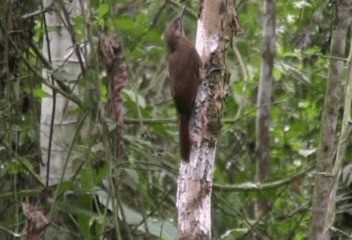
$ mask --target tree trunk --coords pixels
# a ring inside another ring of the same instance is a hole
[[[331,59],[328,83],[324,105],[322,121],[322,131],[319,149],[316,164],[316,169],[315,184],[312,209],[313,215],[310,232],[310,240],[325,240],[330,239],[329,231],[333,221],[334,215],[334,207],[337,185],[333,183],[336,181],[337,173],[334,176],[333,167],[336,150],[336,128],[339,112],[339,107],[341,106],[342,86],[342,82],[344,67],[344,61],[340,59],[345,57],[346,35],[350,17],[350,13],[352,4],[352,0],[341,0],[336,2],[336,14],[332,26],[333,26],[331,46]]]
[[[206,0],[201,2],[201,10],[197,31],[196,48],[202,60],[203,68],[201,71],[202,83],[198,90],[198,93],[192,118],[190,122],[190,128],[192,147],[189,164],[182,160],[178,180],[177,200],[179,239],[211,239],[211,203],[212,181],[215,157],[216,138],[221,126],[221,120],[223,104],[223,99],[227,92],[229,75],[225,68],[225,60],[227,47],[232,38],[232,28],[234,28],[235,18],[235,11],[232,1],[220,0]]]
[[[105,66],[110,85],[110,103],[111,117],[117,125],[113,135],[114,140],[117,160],[121,162],[122,147],[122,143],[121,130],[123,123],[124,109],[122,95],[122,91],[124,87],[128,84],[129,79],[128,72],[128,68],[123,54],[121,41],[118,36],[112,37],[109,36],[105,33],[99,33],[99,45],[98,50],[101,60]]]
[[[76,126],[77,122],[76,116],[74,112],[76,105],[60,94],[44,85],[42,89],[52,96],[42,99],[41,108],[40,135],[40,141],[42,156],[42,160],[44,164],[41,168],[41,174],[47,181],[46,186],[56,184],[60,181],[62,174],[66,178],[73,175],[72,164],[69,160],[68,153],[77,128]],[[48,30],[43,39],[43,52],[48,61],[52,65],[52,69],[43,68],[43,76],[54,85],[60,87],[57,81],[52,77],[63,75],[65,79],[77,79],[82,72],[82,68],[85,61],[78,53],[78,45],[72,42],[72,29],[70,30],[63,21],[66,17],[58,3],[50,0],[43,0],[44,9],[51,4],[55,11],[45,13],[45,22]],[[70,15],[70,17],[76,17],[82,14],[83,10],[79,0],[75,0],[68,3],[65,7]],[[70,87],[76,92],[79,91],[74,80],[64,84]]]
[[[266,0],[264,3],[264,31],[262,61],[262,71],[258,89],[257,107],[258,111],[256,121],[256,147],[257,169],[257,182],[260,184],[266,181],[270,172],[270,138],[269,134],[270,120],[270,111],[272,90],[273,72],[275,53],[275,46],[276,42],[275,33],[276,22],[275,9],[275,0]],[[262,196],[255,202],[255,219],[259,222],[265,219],[268,213],[270,205],[270,201],[266,196]],[[263,237],[258,235],[257,239],[263,239]]]

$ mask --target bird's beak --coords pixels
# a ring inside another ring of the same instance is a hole
[[[183,19],[185,12],[186,7],[185,5],[182,9],[182,10],[179,16],[179,19],[181,23],[181,28],[183,31]]]

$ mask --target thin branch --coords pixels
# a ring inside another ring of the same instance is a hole
[[[57,13],[63,23],[64,23],[71,38],[71,43],[72,41],[74,51],[78,60],[81,70],[82,75],[85,76],[86,76],[86,68],[80,52],[79,45],[77,42],[73,26],[71,22],[70,14],[63,3],[60,1],[59,3],[62,10],[63,14],[65,17],[65,19],[63,19],[61,15],[58,13]]]
[[[151,23],[148,28],[135,38],[134,44],[131,47],[132,50],[136,48],[143,38],[146,35],[152,31],[157,24],[159,19],[167,4],[167,2],[165,2],[159,9],[155,16],[153,18]]]
[[[161,124],[159,123],[168,124],[175,124],[177,123],[177,119],[175,118],[153,118],[145,119],[137,118],[139,119],[133,118],[124,118],[124,123],[127,124]],[[256,112],[258,108],[255,109],[250,111],[246,113],[241,116],[232,118],[227,118],[222,120],[222,123],[227,124],[231,124],[236,123],[242,120],[243,119],[245,119]],[[284,101],[278,101],[271,104],[273,105],[287,102],[287,100],[282,100]],[[265,107],[265,105],[261,106],[264,107]]]
[[[349,59],[348,58],[333,56],[326,55],[320,54],[310,54],[304,53],[301,55],[306,56],[315,56],[325,58],[336,60],[340,60],[343,61],[348,62]]]
[[[153,216],[154,214],[160,210],[160,205],[161,207],[162,203],[166,202],[166,201],[169,196],[173,191],[173,189],[172,189],[168,191],[161,197],[161,200],[156,199],[156,203],[154,203],[152,208],[148,214],[145,214],[142,209],[141,211],[143,215],[143,218],[139,224],[136,224],[132,230],[132,232],[134,232],[138,230],[138,228],[142,226],[143,223],[145,226],[146,231],[147,229],[147,220],[148,218]]]
[[[342,163],[345,158],[347,145],[349,137],[350,129],[351,112],[352,92],[352,64],[351,60],[352,52],[352,40],[350,44],[349,61],[348,59],[349,65],[349,70],[347,78],[346,90],[345,95],[344,110],[342,122],[341,132],[339,137],[337,149],[336,158],[333,168],[332,173],[333,176],[337,177],[338,173],[341,168]]]
[[[17,195],[19,198],[23,198],[37,196],[40,194],[40,190],[36,189],[29,189],[31,190],[25,189],[27,190],[17,190]],[[13,196],[13,191],[9,191],[11,192],[1,193],[0,196],[0,200],[8,200],[12,198]]]
[[[45,182],[45,186],[46,190],[49,186],[49,183],[51,160],[52,143],[53,139],[54,129],[54,124],[56,113],[56,92],[53,88],[52,91],[52,107],[51,111],[52,111],[51,115],[49,133],[48,151],[47,155],[46,170]],[[45,13],[42,13],[43,22],[44,28],[44,36],[46,43],[47,46],[48,62],[51,66],[52,61],[50,45],[50,41]],[[53,74],[50,74],[50,78],[53,84],[54,84]],[[43,3],[41,5],[43,10],[43,7],[44,9]],[[47,190],[43,192],[47,193]],[[45,196],[46,199],[49,196]]]
[[[177,119],[175,118],[159,118],[147,119],[125,118],[124,121],[124,123],[129,124],[140,124],[142,122],[144,124],[162,124],[160,123],[167,124],[175,124],[177,123]]]
[[[32,169],[28,164],[19,157],[18,156],[16,160],[29,172],[29,173],[37,182],[40,186],[41,185],[44,189],[46,186],[42,181]]]
[[[15,238],[19,238],[23,237],[22,234],[16,233],[0,225],[0,231],[2,231],[8,234],[9,235],[10,235]]]
[[[52,84],[48,82],[47,81],[29,62],[23,55],[24,54],[19,54],[20,57],[24,64],[28,67],[31,72],[35,74],[35,76],[39,78],[42,81],[42,85],[43,84],[52,89],[56,91],[58,91],[57,92],[78,105],[78,106],[83,107],[83,103],[81,101],[75,94],[69,93],[64,90],[63,89]],[[11,37],[12,36],[8,36],[8,38],[15,51],[18,53],[22,53],[21,52],[14,41]],[[0,21],[0,27],[4,32],[4,29]]]
[[[30,41],[29,44],[30,47],[33,51],[40,61],[44,66],[45,67],[51,70],[55,70],[54,69],[52,65],[45,57],[35,44],[34,45],[33,41]]]
[[[129,118],[125,118],[124,121],[125,124],[141,124],[142,121],[142,124],[149,124],[151,125],[156,124],[175,124],[177,123],[177,119],[175,118],[151,118],[145,119]],[[240,121],[243,117],[239,118],[231,118],[223,119],[223,123],[226,124],[232,124]],[[255,112],[254,110],[253,113]]]
[[[216,189],[226,191],[231,191],[235,192],[242,191],[258,191],[271,190],[277,188],[282,187],[288,184],[289,184],[295,180],[302,177],[312,170],[314,166],[308,166],[294,175],[286,179],[261,184],[257,183],[250,182],[239,184],[234,185],[226,184],[216,184],[216,182],[213,186],[215,190]]]
[[[55,74],[54,73],[60,69],[66,62],[67,64],[68,59],[71,55],[71,54],[68,56],[67,57],[59,67],[55,69],[54,68],[50,62],[48,61],[35,44],[31,41],[29,45],[30,45],[30,47],[33,51],[44,66],[45,67],[53,72],[51,75],[52,78],[59,87],[66,92],[71,94],[72,92],[71,88],[66,84],[64,83],[68,80],[64,79],[59,79],[55,78]]]
[[[178,1],[172,0],[166,0],[166,3],[169,3],[174,6],[180,9],[182,9],[184,6],[184,4],[182,4]],[[197,19],[198,17],[196,13],[189,8],[185,8],[185,12],[189,14],[193,19]]]
[[[52,1],[47,7],[30,13],[25,14],[20,18],[25,19],[33,18],[46,13],[47,12],[49,12],[53,10],[53,5],[54,1]]]

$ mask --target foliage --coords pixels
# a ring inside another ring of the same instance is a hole
[[[163,33],[166,23],[179,12],[178,4],[173,1],[90,0],[92,19],[75,18],[74,30],[81,41],[86,33],[93,34],[91,45],[96,46],[94,39],[100,29],[104,29],[111,34],[116,34],[122,39],[126,61],[129,67],[130,85],[123,91],[126,117],[122,135],[124,152],[118,173],[118,179],[113,179],[111,172],[116,165],[111,138],[112,130],[116,127],[108,116],[101,120],[96,114],[102,102],[108,110],[109,96],[109,84],[94,52],[90,58],[92,63],[86,76],[78,81],[85,90],[80,98],[84,103],[76,112],[83,126],[76,131],[81,134],[74,141],[71,153],[77,161],[77,175],[69,181],[64,181],[52,189],[53,203],[41,205],[64,231],[54,230],[63,239],[96,239],[115,236],[114,227],[113,205],[119,206],[118,223],[121,236],[127,236],[126,224],[134,239],[175,239],[176,234],[175,203],[176,181],[178,162],[178,136],[176,122],[176,115],[167,81],[167,62]],[[313,1],[290,1],[277,1],[277,50],[271,122],[271,181],[289,178],[302,168],[314,162],[320,131],[320,124],[329,60],[330,23],[334,9],[323,0]],[[40,165],[39,130],[40,100],[48,95],[41,88],[42,83],[34,71],[40,72],[43,64],[29,45],[31,41],[40,49],[44,30],[41,16],[37,16],[34,37],[18,40],[12,34],[4,34],[5,18],[1,19],[2,30],[0,36],[1,47],[10,46],[10,53],[1,55],[1,63],[15,60],[16,64],[1,64],[0,74],[7,73],[1,82],[0,133],[0,227],[10,231],[0,233],[0,239],[11,239],[10,232],[18,233],[23,229],[24,217],[18,205],[27,197],[39,204],[39,195],[45,181],[37,174]],[[224,122],[218,141],[216,170],[214,176],[214,183],[233,184],[255,181],[254,129],[257,84],[260,76],[262,31],[261,24],[261,1],[241,1],[238,5],[239,18],[245,34],[235,37],[235,41],[228,54],[228,67],[231,73],[230,93],[225,105]],[[256,199],[268,197],[273,200],[271,210],[268,214],[268,229],[271,239],[306,239],[310,221],[310,207],[312,195],[312,176],[307,174],[304,178],[297,179],[280,188],[258,191],[227,191],[215,188],[213,196],[213,234],[215,239],[241,239],[250,238],[254,227],[260,223],[254,222],[253,205]],[[196,20],[188,14],[185,24],[189,35],[195,36]],[[186,1],[190,10],[196,12],[198,1]],[[344,201],[342,215],[351,211],[348,202]],[[113,195],[108,183],[115,181],[117,194]],[[34,9],[24,8],[18,17]],[[39,3],[34,1],[35,9],[40,9]],[[347,157],[351,156],[352,152],[348,150]],[[88,23],[91,32],[87,31]]]

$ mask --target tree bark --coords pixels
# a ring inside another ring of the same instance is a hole
[[[336,150],[336,129],[339,112],[339,107],[341,106],[342,86],[342,82],[344,67],[344,61],[342,60],[345,56],[346,36],[351,14],[352,0],[338,0],[336,7],[335,18],[332,25],[333,26],[331,46],[331,56],[336,58],[331,58],[328,82],[325,98],[322,121],[322,130],[320,144],[316,164],[316,171],[314,192],[312,209],[313,215],[310,232],[310,240],[325,240],[330,239],[330,228],[332,224],[334,216],[334,207],[337,185],[333,183],[336,181],[337,174],[334,175],[333,168]]]
[[[256,121],[256,147],[257,169],[257,183],[264,183],[267,179],[270,173],[270,138],[269,134],[270,122],[270,113],[273,77],[273,72],[275,53],[275,46],[276,42],[275,31],[276,27],[275,4],[276,6],[275,0],[265,0],[264,5],[264,22],[262,64],[262,71],[258,89],[257,107],[258,111]],[[255,204],[255,219],[259,222],[265,219],[269,210],[270,205],[270,201],[267,196],[261,196],[261,199],[258,199]],[[261,235],[256,238],[262,239]]]
[[[122,95],[122,91],[124,87],[128,84],[129,79],[128,72],[128,68],[123,54],[121,41],[118,36],[112,37],[109,36],[105,33],[99,33],[99,45],[98,50],[100,58],[105,66],[110,85],[110,108],[111,112],[110,115],[117,125],[113,136],[115,144],[117,161],[121,160],[122,147],[122,143],[121,130],[123,123],[124,109]]]
[[[178,180],[177,200],[179,239],[211,239],[211,203],[212,181],[215,157],[216,139],[218,133],[221,127],[221,120],[223,104],[223,99],[227,92],[229,75],[225,68],[226,50],[232,38],[232,30],[235,26],[235,11],[232,1],[224,0],[206,0],[201,2],[201,11],[198,23],[196,42],[196,48],[202,61],[203,65],[200,75],[202,79],[202,83],[198,90],[198,93],[192,118],[190,122],[190,128],[192,147],[189,164],[182,160]]]

